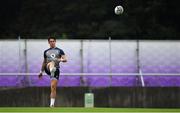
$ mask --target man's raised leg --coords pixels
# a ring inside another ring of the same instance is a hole
[[[55,64],[52,60],[52,62],[48,63],[48,67],[50,71],[51,75],[51,76],[55,77],[54,76],[56,69]]]

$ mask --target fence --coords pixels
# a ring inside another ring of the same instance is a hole
[[[61,68],[61,77],[58,85],[63,87],[70,86],[92,86],[97,87],[120,86],[180,86],[180,79],[179,75],[180,71],[180,59],[180,41],[158,41],[150,40],[152,41],[144,40],[112,40],[57,40],[57,46],[63,49],[68,57],[68,63],[60,64]],[[44,76],[43,80],[39,81],[37,75],[40,69],[43,58],[43,51],[48,48],[48,44],[47,40],[40,40],[27,39],[21,40],[20,38],[17,40],[0,40],[0,76],[0,86],[49,86],[49,80],[48,76]]]

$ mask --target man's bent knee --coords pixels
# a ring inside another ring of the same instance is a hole
[[[52,91],[56,90],[57,84],[57,80],[52,80],[51,83],[51,89]]]
[[[54,90],[56,89],[56,85],[51,85],[51,89]]]

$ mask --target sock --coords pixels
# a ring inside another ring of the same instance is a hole
[[[51,98],[50,101],[50,106],[54,106],[55,100],[55,98]]]
[[[51,68],[50,67],[51,76],[54,76],[56,69],[55,67]]]

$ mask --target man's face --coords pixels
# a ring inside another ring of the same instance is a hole
[[[50,39],[48,43],[49,43],[50,47],[53,48],[56,46],[56,41],[54,39]]]

